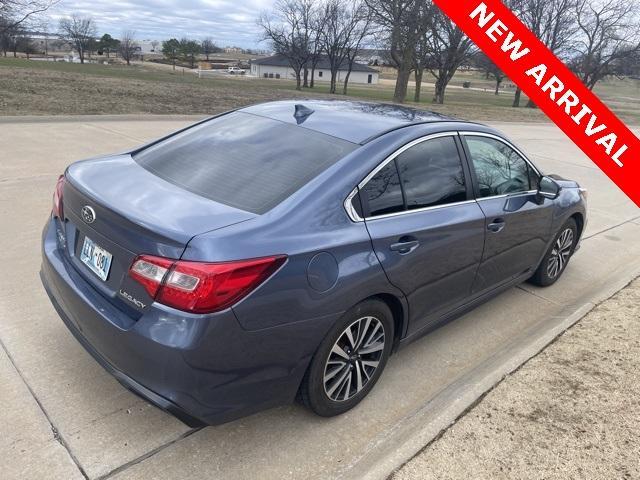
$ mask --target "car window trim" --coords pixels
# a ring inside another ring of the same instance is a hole
[[[400,155],[414,146],[429,140],[446,137],[458,137],[459,131],[445,131],[431,134],[415,139],[399,148],[387,157],[372,170],[351,192],[344,201],[344,207],[351,220],[355,222],[360,222],[381,218],[386,218],[394,216],[421,212],[425,211],[475,202],[475,199],[469,199],[465,201],[427,207],[419,209],[407,210],[387,214],[365,217],[361,217],[355,210],[352,204],[352,200],[358,193],[371,179],[391,162]],[[469,173],[464,168],[464,159],[456,143],[460,160],[465,176]]]

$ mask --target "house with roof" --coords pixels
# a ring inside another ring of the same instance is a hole
[[[295,74],[286,57],[277,54],[272,56],[251,61],[251,75],[263,78],[290,79],[295,79]],[[374,85],[378,83],[379,77],[379,71],[366,65],[354,62],[349,79],[349,83],[360,84],[369,84]],[[315,82],[331,81],[331,73],[329,61],[327,57],[323,55],[316,66],[314,78]],[[338,71],[337,80],[338,83],[343,82],[348,72],[348,62],[345,60]],[[309,68],[309,76],[312,74]]]

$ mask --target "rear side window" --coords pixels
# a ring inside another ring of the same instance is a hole
[[[407,209],[417,209],[464,201],[467,197],[464,172],[460,156],[453,135],[424,141],[406,150],[396,158],[397,166],[406,198]]]
[[[404,202],[398,174],[395,162],[391,161],[384,167],[362,188],[360,193],[364,204],[364,208],[369,216],[375,216],[398,212],[404,210]]]
[[[180,133],[141,151],[134,155],[135,161],[144,168],[167,181],[199,195],[227,205],[257,214],[266,212],[287,198],[323,171],[356,148],[355,144],[307,129],[275,120],[241,112],[235,112],[214,119]]]
[[[364,212],[367,217],[371,217],[408,210],[451,204],[467,200],[466,182],[461,158],[453,135],[421,142],[404,151],[382,168],[360,191]]]

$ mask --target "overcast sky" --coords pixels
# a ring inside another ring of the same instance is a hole
[[[48,13],[51,19],[50,31],[57,31],[59,18],[75,14],[93,17],[97,25],[99,34],[108,33],[117,38],[125,30],[135,30],[137,40],[154,39],[161,40],[173,37],[189,37],[199,39],[209,36],[213,38],[219,46],[235,45],[246,48],[269,48],[266,44],[258,44],[259,30],[254,22],[260,12],[271,7],[274,0],[133,0],[60,0],[62,1]]]

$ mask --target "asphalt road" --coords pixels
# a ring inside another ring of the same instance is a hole
[[[588,189],[590,217],[583,246],[560,281],[549,289],[540,289],[527,285],[515,288],[394,355],[375,390],[358,408],[339,418],[322,419],[293,404],[218,427],[192,430],[125,390],[86,353],[63,326],[44,293],[38,277],[40,233],[50,209],[53,186],[66,165],[75,160],[131,147],[187,124],[195,119],[105,118],[65,119],[0,119],[0,266],[0,400],[0,462],[3,478],[135,478],[265,478],[383,478],[464,410],[472,401],[556,333],[640,272],[640,210],[552,125],[497,124],[546,171],[575,179]]]

